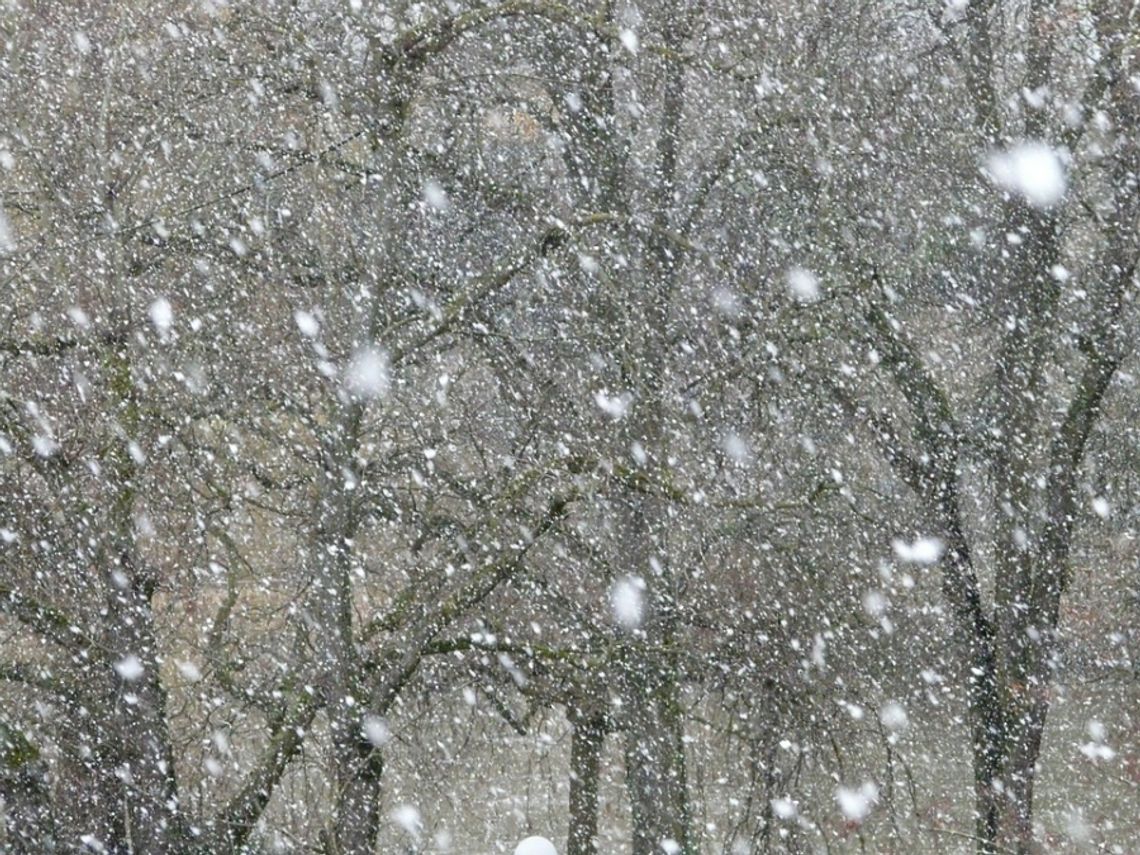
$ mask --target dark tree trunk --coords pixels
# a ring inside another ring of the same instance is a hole
[[[329,849],[338,855],[350,855],[373,852],[379,829],[379,798],[383,767],[382,754],[362,734],[345,733],[334,736],[335,766],[337,792],[334,837]]]
[[[152,598],[154,591],[153,570],[124,551],[108,584],[107,626],[104,637],[107,660],[94,747],[98,765],[92,770],[103,782],[98,788],[108,800],[103,810],[111,810],[110,840],[100,841],[113,851],[160,853],[181,851],[186,831],[178,810],[174,755],[168,727],[166,691],[159,674],[160,653],[153,623]]]
[[[0,722],[0,797],[4,805],[4,823],[0,836],[6,851],[17,853],[43,853],[58,851],[55,839],[54,822],[46,764],[41,760],[38,749],[21,734]]]
[[[1025,855],[1035,852],[1032,817],[1035,776],[1049,703],[1047,696],[1048,675],[1043,673],[1024,681],[1000,681],[992,657],[980,664],[972,689],[974,697],[971,706],[976,812],[976,832],[979,855],[995,855],[1000,852],[1016,852]]]
[[[667,664],[633,646],[627,651],[624,702],[626,712],[625,737],[626,784],[632,812],[632,855],[660,855],[663,843],[672,840],[684,853],[695,852],[695,841],[691,840],[682,716],[676,675]]]
[[[598,802],[600,766],[606,731],[604,717],[573,715],[572,720],[571,769],[571,780],[569,802],[569,826],[567,846],[567,855],[597,855]]]

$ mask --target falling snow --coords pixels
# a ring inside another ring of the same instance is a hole
[[[2,206],[0,206],[0,256],[6,255],[14,252],[17,247],[10,223],[6,215]]]
[[[535,836],[524,838],[514,849],[514,855],[558,855],[557,850],[552,842],[545,837]]]
[[[115,671],[123,680],[131,682],[139,680],[145,673],[144,666],[138,657],[132,654],[128,654],[115,664]]]
[[[307,338],[316,338],[320,332],[320,323],[317,316],[313,313],[303,310],[298,310],[294,312],[294,320],[301,334]]]
[[[835,797],[841,812],[846,819],[853,823],[861,823],[866,820],[878,800],[879,794],[878,786],[870,782],[865,782],[857,788],[841,786],[836,789]]]
[[[1039,208],[1049,208],[1061,201],[1067,189],[1065,170],[1058,153],[1049,146],[1039,142],[1025,142],[991,156],[987,164],[993,179],[1000,187],[1019,195],[1032,205]]]
[[[812,303],[819,299],[820,293],[820,286],[818,277],[810,270],[797,266],[788,270],[786,274],[786,283],[788,291],[794,300],[801,303]]]
[[[416,838],[420,836],[423,826],[422,818],[418,809],[413,805],[406,804],[396,807],[391,814],[391,820],[409,836]]]
[[[1140,582],[1140,299],[1140,137],[1136,134],[1140,55],[1121,3],[952,0],[780,3],[197,0],[166,2],[0,2],[0,851],[747,855],[754,852],[1140,852]]]
[[[450,207],[450,201],[444,189],[441,184],[434,180],[429,180],[424,184],[423,191],[424,201],[433,209],[440,212],[447,211]]]
[[[610,590],[610,600],[614,618],[618,624],[627,629],[635,629],[640,625],[643,617],[645,584],[644,580],[639,577],[626,577],[616,581]]]
[[[625,416],[632,402],[632,395],[628,393],[613,395],[609,394],[602,389],[594,393],[595,404],[601,411],[614,420],[620,420]]]
[[[897,558],[904,562],[928,565],[938,562],[944,553],[945,547],[940,539],[932,537],[921,537],[911,542],[900,539],[893,539],[891,544]]]
[[[379,748],[386,744],[391,739],[391,735],[385,720],[379,716],[367,715],[363,721],[363,731],[365,736],[372,745]]]
[[[173,308],[169,300],[164,297],[158,297],[149,305],[148,314],[151,322],[160,335],[164,335],[169,332],[174,322],[174,313]]]
[[[344,378],[345,389],[354,397],[360,400],[371,400],[385,396],[389,388],[389,370],[387,353],[375,346],[365,346],[355,352],[345,371]]]

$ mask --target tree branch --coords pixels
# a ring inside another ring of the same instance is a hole
[[[0,583],[0,611],[11,616],[40,635],[67,649],[73,648],[82,635],[77,633],[78,625],[65,612],[26,595],[6,584]]]
[[[238,851],[245,843],[292,759],[298,752],[319,705],[315,693],[301,691],[282,724],[271,738],[269,745],[259,762],[250,770],[242,787],[213,820],[208,851]]]

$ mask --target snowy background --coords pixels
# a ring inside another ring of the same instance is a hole
[[[785,852],[1134,852],[1140,850],[1140,454],[1136,293],[1140,238],[1140,8],[1131,0],[792,0],[759,4],[734,0],[428,0],[0,0],[0,848],[15,852],[440,852],[541,854],[539,835],[564,855]]]

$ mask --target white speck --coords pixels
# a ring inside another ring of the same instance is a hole
[[[1038,208],[1048,208],[1060,202],[1066,191],[1067,183],[1063,165],[1056,151],[1044,143],[1031,141],[1019,144],[1005,151],[992,154],[987,161],[988,171],[996,184],[1006,190],[1021,196],[1031,205]]]
[[[90,319],[87,313],[81,307],[75,306],[67,309],[67,314],[69,318],[76,327],[81,330],[86,329],[90,326]]]
[[[1047,104],[1050,93],[1048,87],[1043,86],[1033,89],[1023,88],[1021,94],[1027,105],[1034,110],[1040,110]]]
[[[148,539],[152,539],[156,535],[156,530],[150,516],[144,513],[140,513],[134,518],[135,529],[137,536]]]
[[[450,207],[450,201],[443,187],[438,182],[433,179],[428,179],[423,186],[423,197],[425,202],[433,209],[440,212],[447,211]]]
[[[579,265],[583,272],[589,274],[593,274],[597,272],[599,268],[597,260],[591,255],[583,253],[578,253],[578,259]]]
[[[857,789],[841,786],[837,788],[835,797],[841,811],[847,820],[854,823],[862,823],[869,814],[874,804],[878,799],[879,792],[877,786],[871,782],[866,782]]]
[[[173,309],[171,303],[164,297],[158,297],[151,304],[148,311],[149,316],[152,323],[160,335],[165,335],[170,329],[173,324]]]
[[[146,459],[146,455],[141,446],[138,442],[131,440],[133,441],[128,442],[128,453],[133,462],[137,465],[140,465],[144,463]]]
[[[367,346],[357,350],[350,362],[344,378],[344,384],[350,395],[359,400],[371,400],[385,396],[389,389],[388,357],[384,351],[374,346]]]
[[[465,686],[462,692],[464,702],[471,707],[475,707],[477,700],[477,695],[474,689]]]
[[[179,672],[183,678],[189,682],[199,682],[202,678],[202,674],[199,668],[193,662],[187,661],[183,661],[177,664]]]
[[[404,804],[394,808],[389,817],[408,834],[414,838],[418,838],[423,828],[421,814],[415,806],[408,804]]]
[[[3,208],[0,208],[0,256],[10,254],[16,250],[16,243],[12,234],[10,225]]]
[[[825,656],[826,650],[826,642],[820,633],[814,635],[813,644],[810,656],[811,664],[819,668],[823,668],[827,665]]]
[[[752,461],[752,452],[748,442],[738,434],[730,433],[724,437],[722,444],[725,452],[734,462],[740,465],[746,465]]]
[[[297,310],[294,314],[294,319],[297,326],[302,335],[308,338],[314,338],[318,336],[320,331],[320,323],[316,315],[310,312],[302,310]]]
[[[811,271],[798,265],[789,269],[786,274],[786,285],[790,296],[799,303],[805,304],[814,302],[819,299],[819,281],[817,276]]]
[[[73,42],[78,52],[83,55],[89,54],[92,49],[92,44],[88,37],[81,31],[76,31],[73,35]]]
[[[1071,275],[1070,271],[1064,266],[1060,264],[1056,264],[1051,267],[1050,272],[1053,278],[1057,281],[1062,283],[1067,281],[1070,279]]]
[[[1087,732],[1091,739],[1088,743],[1081,745],[1079,749],[1083,755],[1092,760],[1112,760],[1116,755],[1116,751],[1104,743],[1107,737],[1107,731],[1103,723],[1094,719],[1088,722],[1086,726]]]
[[[603,390],[599,390],[594,397],[595,403],[599,408],[613,419],[618,420],[625,416],[632,401],[632,395],[627,392],[612,396]]]
[[[624,27],[619,34],[620,41],[625,49],[634,54],[638,52],[640,45],[639,36],[632,30]]]
[[[1108,746],[1100,743],[1090,742],[1080,746],[1080,750],[1083,755],[1092,760],[1112,760],[1116,755],[1115,750]]]
[[[863,606],[866,613],[870,616],[876,618],[882,617],[886,613],[889,603],[886,596],[880,590],[870,590],[863,596]]]
[[[565,96],[565,102],[568,109],[573,113],[579,112],[583,106],[581,96],[574,92],[568,92]]]
[[[45,458],[50,457],[59,450],[59,444],[52,436],[45,434],[38,434],[32,437],[32,445],[33,449],[38,456]]]
[[[667,838],[661,841],[661,850],[667,855],[678,855],[681,851],[680,845],[674,840],[670,838]]]
[[[770,804],[773,812],[777,818],[786,820],[794,818],[798,812],[797,806],[791,798],[786,797],[771,800]]]
[[[641,442],[635,440],[631,444],[631,454],[637,464],[644,466],[648,459],[648,455],[644,447]]]
[[[386,722],[382,717],[371,715],[365,715],[363,720],[362,727],[363,732],[368,741],[375,747],[379,748],[386,744],[390,741],[391,737],[390,731]]]
[[[1077,843],[1086,843],[1091,839],[1092,833],[1092,829],[1081,811],[1076,808],[1071,808],[1066,816],[1066,832],[1070,839]]]
[[[641,623],[644,609],[643,594],[645,587],[644,580],[639,577],[627,576],[616,581],[612,587],[610,593],[611,606],[615,620],[623,627],[628,630],[636,629]]]
[[[241,238],[234,236],[229,242],[229,246],[232,252],[239,257],[244,257],[248,252],[248,245]]]
[[[889,730],[897,732],[906,729],[909,723],[909,717],[904,707],[898,702],[892,701],[885,704],[881,709],[879,715],[880,722]]]
[[[0,541],[2,541],[6,544],[10,544],[15,542],[19,539],[17,533],[10,529],[5,527],[6,528],[0,528]]]
[[[1092,501],[1092,507],[1095,513],[1102,519],[1107,519],[1111,512],[1111,508],[1107,500],[1103,497],[1095,497]]]
[[[737,318],[741,313],[743,308],[739,296],[730,289],[726,288],[719,288],[712,294],[712,304],[716,311],[722,315],[729,318]]]
[[[932,537],[919,537],[911,544],[899,539],[892,540],[892,546],[896,555],[901,561],[928,565],[936,563],[941,557],[944,551],[944,544],[940,539]]]
[[[545,837],[537,836],[532,836],[524,839],[517,845],[514,851],[514,855],[557,855],[557,851],[553,843]]]
[[[135,681],[142,677],[144,673],[144,666],[138,657],[132,654],[129,654],[120,660],[114,665],[115,670],[122,679],[128,681]]]
[[[207,757],[202,764],[209,775],[216,778],[221,776],[224,770],[222,764],[215,758],[211,757]]]
[[[86,834],[80,836],[79,840],[84,847],[89,850],[96,853],[104,853],[108,850],[94,835]]]
[[[11,171],[15,165],[15,159],[9,150],[0,150],[0,168],[2,168],[6,171]]]
[[[840,701],[839,704],[848,714],[854,721],[862,721],[865,716],[865,710],[860,705],[845,701]]]

